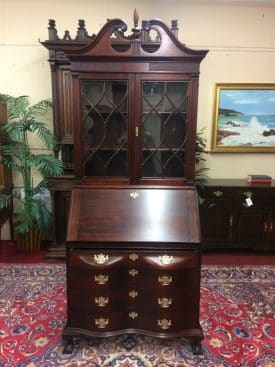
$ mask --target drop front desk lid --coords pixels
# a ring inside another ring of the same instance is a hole
[[[179,188],[119,188],[77,188],[72,191],[71,210],[69,220],[67,241],[88,242],[157,242],[190,243],[199,243],[200,239],[199,220],[196,191],[193,187]]]

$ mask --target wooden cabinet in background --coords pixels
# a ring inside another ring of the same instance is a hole
[[[209,180],[201,193],[203,201],[200,207],[201,230],[202,236],[203,248],[251,248],[260,250],[269,249],[275,249],[275,185],[274,181],[271,185],[265,184],[252,184],[248,183],[244,180]]]
[[[2,192],[6,194],[11,194],[13,186],[12,179],[12,174],[11,170],[7,169],[4,165],[0,163],[0,192]],[[1,228],[4,223],[8,220],[9,220],[11,238],[13,238],[13,205],[11,202],[11,205],[7,208],[0,211],[0,241],[1,239]],[[7,122],[7,108],[6,104],[0,103],[0,124],[3,124]],[[1,144],[1,138],[0,140],[0,146]]]

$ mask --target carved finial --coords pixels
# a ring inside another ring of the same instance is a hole
[[[79,25],[77,33],[76,40],[77,40],[81,41],[86,40],[90,38],[87,31],[85,27],[85,20],[81,19],[79,20],[78,21],[78,25]]]
[[[178,38],[178,21],[176,20],[171,20],[171,30],[175,37]]]
[[[48,25],[50,26],[48,27],[54,29],[56,24],[56,21],[53,19],[49,19]]]
[[[68,30],[65,30],[63,38],[63,40],[72,40],[70,34]]]
[[[137,10],[138,9],[134,9],[133,18],[134,23],[134,27],[137,28],[138,26],[139,18],[139,14]]]
[[[55,27],[56,25],[56,23],[54,19],[49,19],[48,26],[49,24],[48,28],[49,32],[49,40],[55,40],[59,39],[58,34],[57,36],[57,31]]]

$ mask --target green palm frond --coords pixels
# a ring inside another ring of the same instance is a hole
[[[60,176],[63,172],[63,163],[52,154],[38,154],[36,155],[32,155],[30,161],[31,165],[35,167],[40,171],[43,176]]]
[[[28,109],[30,105],[29,98],[28,96],[23,96],[15,97],[5,94],[0,94],[0,101],[6,104],[7,104],[8,110],[8,120],[11,121],[17,119],[21,119],[25,116]]]
[[[27,122],[27,131],[34,133],[42,140],[46,147],[46,148],[50,149],[54,148],[55,144],[56,144],[56,140],[53,135],[51,131],[45,126],[45,124],[34,120],[30,120],[28,121]]]
[[[33,105],[28,109],[27,118],[30,119],[34,119],[38,116],[40,116],[44,114],[48,111],[51,106],[52,108],[52,102],[49,100],[42,100]]]
[[[0,156],[0,162],[10,169],[21,172],[21,166],[16,163],[12,157],[4,156]]]
[[[1,210],[8,207],[10,204],[12,199],[12,195],[8,195],[1,193],[0,196],[0,210]]]

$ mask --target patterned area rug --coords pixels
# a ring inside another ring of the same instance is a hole
[[[127,335],[105,339],[76,339],[74,351],[71,355],[62,354],[61,332],[66,320],[65,265],[29,264],[0,264],[0,367],[52,367],[60,366],[75,367],[79,366],[96,367],[191,367],[275,367],[275,327],[274,322],[275,270],[271,266],[255,267],[218,267],[210,266],[202,268],[201,297],[201,324],[204,332],[203,355],[199,356],[192,355],[189,342],[183,339],[178,339],[166,341],[137,335]]]

